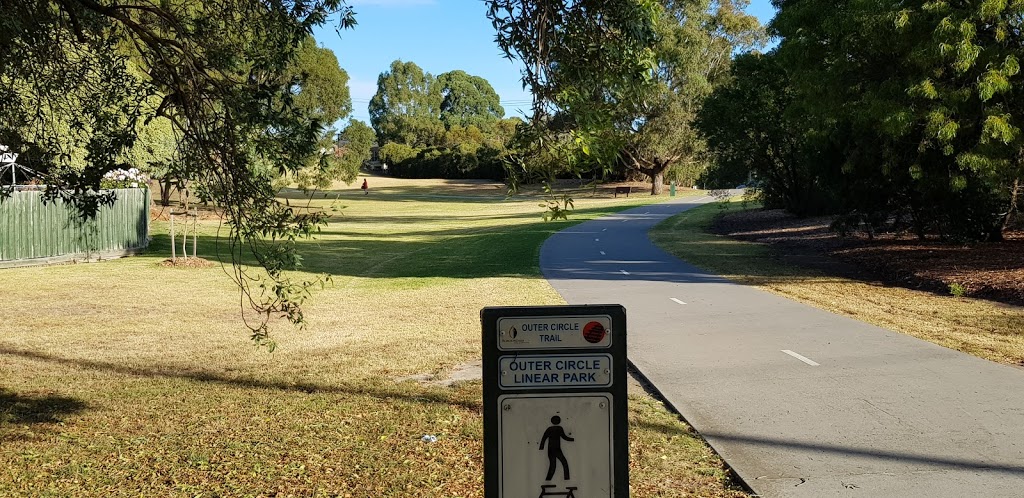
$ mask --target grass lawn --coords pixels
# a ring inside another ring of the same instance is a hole
[[[682,259],[738,282],[758,287],[829,311],[848,316],[892,330],[904,333],[954,349],[1002,363],[1024,365],[1024,310],[989,301],[938,295],[933,293],[844,278],[782,262],[774,255],[770,246],[737,240],[708,233],[707,229],[721,210],[715,203],[696,208],[666,220],[652,231],[651,237],[654,242]],[[737,202],[733,202],[728,209],[736,209]]]
[[[151,249],[143,256],[90,264],[0,270],[4,314],[0,322],[0,496],[246,496],[459,497],[482,496],[481,383],[477,381],[436,388],[400,378],[423,374],[442,376],[457,366],[480,357],[478,310],[487,305],[562,304],[561,299],[538,273],[539,246],[548,235],[570,224],[650,201],[649,197],[578,199],[572,222],[542,223],[537,199],[506,200],[499,185],[481,183],[400,181],[370,177],[371,195],[362,196],[356,183],[331,192],[313,205],[339,208],[319,240],[303,242],[305,272],[331,274],[334,284],[316,291],[306,307],[309,325],[302,331],[275,324],[276,353],[253,348],[240,322],[239,294],[221,268],[171,268],[158,265],[170,253],[166,222],[154,222]],[[632,487],[634,496],[743,496],[729,482],[720,460],[686,425],[641,391],[634,390],[630,402]],[[216,222],[202,223],[198,255],[217,261]],[[439,436],[435,444],[420,441],[426,434]]]

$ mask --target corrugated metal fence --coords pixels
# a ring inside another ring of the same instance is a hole
[[[55,262],[63,260],[104,258],[126,254],[148,246],[150,189],[116,189],[117,198],[113,205],[102,207],[94,220],[83,221],[72,208],[60,201],[43,204],[41,191],[17,191],[0,201],[0,267]]]

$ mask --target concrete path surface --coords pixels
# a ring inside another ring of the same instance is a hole
[[[1024,497],[1024,371],[971,356],[818,309],[706,273],[667,254],[650,243],[646,232],[661,220],[709,200],[691,198],[638,208],[578,225],[552,236],[542,247],[541,266],[549,282],[571,304],[622,304],[627,308],[630,360],[708,441],[755,492],[765,497]]]

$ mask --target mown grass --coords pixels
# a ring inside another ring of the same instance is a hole
[[[655,227],[650,236],[654,242],[682,259],[735,281],[755,286],[836,313],[848,316],[997,362],[1024,366],[1024,310],[984,300],[954,297],[840,277],[784,262],[767,245],[737,240],[709,233],[708,228],[722,209],[714,203],[681,213]],[[729,203],[729,209],[735,209],[736,203]]]
[[[327,272],[334,282],[307,301],[308,326],[300,331],[275,322],[276,353],[253,348],[240,321],[239,293],[221,268],[168,268],[158,264],[170,254],[166,223],[154,223],[152,248],[142,256],[93,264],[0,270],[5,315],[0,320],[0,496],[246,496],[459,497],[482,496],[481,385],[479,381],[438,388],[397,379],[423,373],[441,376],[454,367],[480,357],[478,311],[485,305],[560,304],[560,298],[539,275],[537,256],[541,242],[553,232],[574,223],[652,200],[643,196],[627,199],[579,199],[572,222],[542,223],[536,199],[506,201],[502,192],[476,198],[438,183],[425,190],[414,181],[406,191],[399,182],[363,197],[342,189],[313,202],[313,208],[339,208],[319,239],[302,243],[305,267],[296,278]],[[741,496],[729,485],[721,461],[681,422],[645,394],[633,392],[630,411],[632,483],[636,496]],[[216,223],[207,220],[200,228],[199,256],[217,261]],[[440,437],[435,444],[420,441],[426,433]]]

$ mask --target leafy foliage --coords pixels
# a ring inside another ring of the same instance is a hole
[[[420,69],[415,63],[396,61],[378,79],[378,91],[370,103],[371,120],[383,146],[382,155],[389,168],[389,174],[409,178],[478,178],[501,179],[503,175],[501,157],[519,120],[502,120],[504,112],[499,97],[486,80],[459,70],[444,73],[436,78]]]
[[[177,137],[177,153],[189,176],[203,183],[226,212],[229,226],[228,249],[233,259],[234,276],[251,308],[262,318],[250,324],[256,342],[271,345],[266,324],[271,316],[281,316],[302,325],[301,300],[315,282],[292,282],[284,273],[300,263],[293,244],[297,239],[314,234],[323,222],[322,214],[299,212],[275,202],[271,177],[300,168],[317,151],[324,123],[303,113],[298,83],[288,76],[296,55],[313,28],[337,14],[339,28],[354,26],[353,12],[339,0],[295,1],[287,0],[247,1],[66,0],[34,2],[6,2],[0,32],[0,139],[24,152],[48,171],[48,196],[59,197],[78,207],[85,218],[93,215],[100,205],[113,199],[96,193],[104,173],[125,165],[125,153],[134,146],[140,127],[158,116],[169,120]],[[263,270],[243,267],[241,261],[251,253]]]
[[[782,43],[760,63],[765,68],[734,75],[742,80],[716,97],[721,108],[747,106],[758,118],[733,126],[759,145],[743,144],[739,133],[725,133],[730,124],[705,120],[720,139],[715,147],[725,169],[735,168],[728,158],[738,158],[744,149],[762,165],[750,171],[788,173],[764,177],[766,193],[797,213],[839,211],[844,226],[869,225],[869,229],[911,229],[922,237],[932,232],[950,238],[973,240],[998,238],[1014,210],[1022,168],[1020,45],[1024,4],[1015,1],[953,2],[922,1],[896,4],[879,0],[836,2],[829,0],[777,0],[778,14],[770,26]],[[793,157],[779,155],[783,138],[794,142]],[[757,87],[767,75],[774,88],[758,97]],[[764,127],[773,120],[782,127]]]
[[[656,0],[624,0],[598,1],[592,0],[523,2],[516,0],[488,0],[488,15],[497,32],[497,43],[507,56],[523,62],[522,82],[534,97],[530,125],[520,127],[514,142],[516,153],[507,163],[513,189],[520,181],[551,180],[562,171],[578,175],[594,167],[610,169],[618,153],[618,145],[613,136],[615,109],[639,86],[646,84],[656,63],[654,53],[659,5]]]
[[[441,106],[443,98],[437,80],[430,74],[424,72],[416,63],[397,60],[391,63],[390,69],[378,76],[378,91],[370,100],[369,108],[371,124],[376,131],[381,143],[395,142],[416,147],[428,147],[437,145],[443,135],[443,126],[439,119]]]
[[[652,179],[652,195],[661,194],[664,175],[672,165],[681,162],[690,166],[704,161],[706,145],[693,125],[697,113],[714,87],[725,81],[733,52],[739,49],[751,49],[763,40],[763,31],[756,18],[742,12],[747,2],[669,1],[664,4],[657,26],[659,37],[656,53],[658,63],[649,84],[638,87],[638,94],[620,105],[620,132],[623,142],[621,160],[626,167],[640,172]]]

